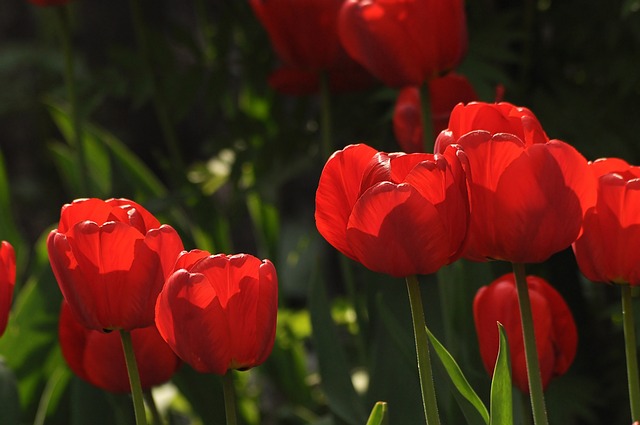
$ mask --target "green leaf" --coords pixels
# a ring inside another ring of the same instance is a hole
[[[347,358],[342,346],[338,343],[339,339],[330,312],[330,306],[322,280],[315,276],[311,281],[309,300],[309,307],[313,331],[312,335],[315,348],[317,352],[322,387],[330,408],[332,412],[348,423],[354,425],[361,425],[365,420],[364,409],[351,381],[351,376]]]
[[[462,410],[469,423],[480,423],[489,424],[489,414],[485,405],[473,389],[455,360],[446,349],[432,333],[427,329],[428,336],[436,354],[444,367],[455,388],[458,392],[469,404],[458,402]]]
[[[374,406],[371,412],[368,420],[366,425],[386,425],[388,422],[387,414],[388,408],[386,402],[377,402]]]
[[[491,387],[491,412],[490,425],[513,425],[513,410],[511,372],[509,350],[508,340],[504,329],[502,325],[498,323],[500,341],[498,354],[494,371]]]
[[[10,192],[10,183],[6,171],[4,157],[0,150],[0,240],[6,240],[10,242],[15,249],[17,262],[21,267],[26,261],[27,253],[25,243],[22,237],[18,231],[12,213],[12,202]]]
[[[20,409],[20,402],[18,392],[18,385],[17,380],[11,369],[8,368],[4,361],[0,357],[0,407],[1,405],[0,414],[1,423],[5,425],[19,425]]]

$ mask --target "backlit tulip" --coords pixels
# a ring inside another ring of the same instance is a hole
[[[329,85],[332,91],[344,91],[361,89],[371,84],[373,80],[365,70],[348,56],[339,42],[337,31],[338,12],[345,0],[249,0],[257,17],[267,32],[273,47],[282,62],[282,66],[270,77],[269,82],[275,89],[288,94],[302,95],[318,92],[321,73],[326,72],[329,78]]]
[[[473,260],[499,259],[516,263],[542,262],[553,254],[570,246],[579,235],[586,210],[595,203],[595,184],[585,158],[573,147],[559,140],[549,140],[536,118],[529,110],[506,103],[491,104],[483,103],[472,103],[465,106],[460,104],[452,111],[448,129],[441,132],[436,141],[435,152],[441,152],[452,143],[460,145],[468,156],[470,167],[471,220],[468,243],[464,256]]]
[[[260,260],[248,254],[226,255],[222,254],[212,255],[205,251],[195,250],[181,254],[170,277],[158,298],[156,308],[156,324],[161,335],[177,355],[199,372],[223,375],[230,369],[245,370],[262,364],[270,354],[274,343],[278,303],[278,283],[275,268],[269,260]]]
[[[345,255],[372,270],[398,277],[432,273],[458,258],[467,233],[468,203],[464,166],[466,162],[464,152],[453,146],[441,154],[412,154],[379,152],[363,143],[335,152],[328,160],[322,172],[317,190],[315,218],[319,233],[333,246]]]
[[[589,167],[597,180],[598,193],[596,205],[587,211],[584,221],[584,230],[573,246],[578,264],[583,274],[592,281],[640,285],[640,207],[640,167],[632,166],[620,159],[608,158],[590,162]]]
[[[428,84],[431,115],[433,124],[434,138],[447,127],[452,109],[459,103],[465,103],[477,100],[477,95],[473,87],[464,76],[451,73],[443,77],[430,80]],[[408,153],[419,152],[424,152],[421,104],[418,87],[406,87],[399,92],[394,109],[393,120],[393,126],[395,137],[402,150]]]
[[[475,325],[479,341],[480,353],[486,370],[492,375],[497,356],[499,344],[498,322],[502,324],[507,334],[511,360],[512,378],[514,385],[524,392],[528,392],[528,383],[519,306],[514,276],[511,272],[497,279],[489,285],[481,288],[475,296],[473,307]],[[542,278],[530,275],[526,277],[533,316],[535,336],[543,388],[547,386],[551,379],[565,373],[573,362],[577,347],[577,330],[569,308],[560,294]]]
[[[6,328],[11,307],[16,275],[16,261],[14,249],[11,244],[3,240],[0,244],[0,336],[3,334]]]
[[[154,308],[156,299],[183,246],[177,232],[169,225],[161,225],[157,219],[141,206],[127,199],[110,199],[106,201],[94,198],[77,200],[62,207],[58,228],[50,233],[47,243],[50,263],[62,293],[78,320],[87,328],[98,330],[129,330],[151,326],[154,322]]]
[[[375,76],[391,87],[418,86],[453,69],[458,65],[466,51],[467,45],[467,35],[464,0],[347,0],[341,10],[338,23],[338,31],[342,42],[347,52]]]
[[[62,353],[71,370],[80,378],[104,390],[116,393],[130,392],[130,386],[121,339],[117,331],[108,333],[88,329],[81,325],[74,316],[67,303],[63,302],[59,324],[59,340]],[[169,380],[175,372],[180,364],[180,360],[161,337],[154,325],[149,327],[134,329],[131,333],[133,347],[138,365],[142,388],[147,389],[161,384]]]

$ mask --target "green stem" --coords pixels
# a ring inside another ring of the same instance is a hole
[[[130,383],[136,421],[136,425],[146,425],[147,423],[141,383],[130,332],[122,330],[120,330],[120,334],[124,352],[126,365]]]
[[[230,369],[222,378],[223,382],[223,388],[225,408],[226,418],[226,425],[237,425],[236,406],[236,401],[234,384],[233,379],[233,370]]]
[[[414,275],[406,278],[408,292],[415,339],[418,369],[426,424],[431,425],[439,425],[440,421],[439,417],[429,351],[428,339],[421,294],[417,277]]]
[[[89,185],[87,161],[84,146],[82,134],[82,123],[79,115],[75,79],[74,54],[71,42],[71,29],[69,11],[69,7],[65,5],[55,8],[60,28],[61,41],[64,55],[64,75],[70,111],[69,112],[72,128],[72,133],[70,142],[76,150],[80,169],[79,186],[82,196],[88,196],[87,190]]]
[[[533,318],[525,272],[525,266],[521,263],[512,263],[515,278],[521,317],[526,362],[533,418],[535,425],[547,425],[548,421],[547,417],[538,357],[534,328]]]
[[[152,425],[163,425],[162,419],[156,403],[151,390],[143,390],[143,396],[144,400],[149,408],[152,418]]]
[[[323,160],[326,160],[333,153],[332,132],[332,124],[330,95],[329,82],[329,77],[327,73],[323,72],[320,77],[320,90],[321,112],[321,129],[322,151]]]
[[[183,178],[185,178],[185,168],[178,141],[170,117],[169,111],[166,103],[160,91],[158,79],[152,62],[146,27],[143,16],[141,0],[131,0],[130,3],[134,29],[136,34],[137,41],[144,64],[146,68],[146,72],[150,79],[152,86],[153,97],[156,114],[171,160],[172,164],[176,165]]]
[[[433,129],[431,107],[429,88],[428,82],[423,83],[419,88],[422,121],[423,137],[423,144],[425,153],[433,151],[434,140],[433,139]]]
[[[622,293],[622,302],[623,324],[625,344],[628,384],[632,422],[640,420],[640,383],[638,374],[637,348],[635,330],[635,324],[632,305],[631,285],[623,285],[621,289]]]

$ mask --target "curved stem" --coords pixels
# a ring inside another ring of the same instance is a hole
[[[632,306],[631,285],[625,285],[621,287],[622,295],[623,326],[625,343],[626,360],[628,383],[629,394],[632,422],[640,420],[640,383],[638,375],[637,348],[635,330],[635,323]]]
[[[140,378],[134,351],[130,332],[122,330],[120,330],[120,334],[125,356],[125,360],[130,383],[136,421],[136,425],[147,425],[146,415]]]
[[[323,72],[320,77],[321,124],[321,138],[322,144],[321,151],[324,161],[333,153],[332,132],[332,124],[330,95],[329,82],[329,77],[327,73]]]
[[[433,126],[432,119],[430,95],[428,82],[426,82],[421,86],[419,88],[422,121],[423,137],[423,145],[425,153],[432,152],[434,143],[433,136]]]
[[[82,123],[79,115],[75,79],[74,55],[71,43],[71,29],[69,11],[69,7],[66,5],[55,8],[60,28],[61,39],[64,57],[64,75],[70,111],[69,112],[72,128],[72,133],[70,142],[77,152],[79,168],[79,186],[82,196],[88,196],[87,190],[90,183],[88,176],[88,168],[82,133]]]
[[[440,421],[439,417],[431,364],[429,350],[427,330],[424,315],[424,311],[417,277],[414,275],[406,278],[408,292],[415,339],[418,369],[422,395],[424,413],[427,425],[439,425]]]
[[[230,369],[222,378],[223,382],[223,388],[225,408],[226,418],[226,425],[237,425],[236,406],[236,401],[234,384],[233,379],[233,370]]]
[[[515,277],[522,324],[524,345],[532,410],[535,425],[547,425],[548,421],[547,417],[538,357],[537,348],[535,340],[534,325],[524,264],[518,263],[512,264]]]

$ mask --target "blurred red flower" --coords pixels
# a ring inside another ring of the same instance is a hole
[[[583,226],[583,232],[573,245],[576,258],[580,269],[587,278],[595,282],[627,283],[633,285],[640,285],[640,250],[635,248],[640,240],[640,173],[640,167],[630,165],[623,160],[615,158],[605,158],[590,163],[589,167],[597,180],[597,203],[587,211]]]
[[[375,271],[398,277],[432,273],[458,258],[467,233],[469,210],[464,167],[466,160],[464,153],[455,147],[450,147],[441,154],[412,154],[379,152],[363,143],[335,152],[328,160],[322,172],[316,195],[315,220],[319,233],[334,247],[348,257]]]
[[[342,42],[347,52],[375,76],[391,87],[419,86],[427,81],[454,69],[467,51],[467,33],[464,0],[347,0],[341,10],[338,23],[338,31]]]
[[[497,279],[487,286],[480,288],[475,297],[473,305],[474,318],[482,360],[487,371],[492,375],[495,365],[499,345],[498,322],[503,325],[508,337],[511,361],[512,379],[515,386],[525,393],[529,392],[520,313],[514,275],[510,272]],[[560,294],[542,278],[530,275],[526,277],[534,322],[535,336],[543,387],[546,388],[551,379],[565,373],[573,362],[577,348],[577,332],[575,322],[567,305]]]
[[[269,260],[260,260],[248,254],[226,255],[222,254],[212,255],[205,251],[195,250],[181,254],[171,275],[157,300],[156,309],[156,324],[161,335],[179,357],[199,372],[223,375],[230,369],[245,370],[262,364],[271,353],[275,337],[278,302],[278,283],[275,268]]]
[[[3,334],[6,328],[11,307],[16,276],[16,259],[14,250],[11,244],[5,240],[0,243],[0,336]]]
[[[463,148],[470,162],[470,179],[471,219],[468,244],[463,256],[478,261],[496,259],[519,263],[542,262],[553,254],[570,246],[579,235],[586,210],[595,203],[595,184],[585,158],[573,147],[559,140],[549,140],[536,118],[529,110],[506,103],[491,104],[483,103],[472,103],[465,106],[460,104],[452,111],[448,129],[441,132],[436,140],[435,152],[441,152],[453,142]]]
[[[62,353],[71,370],[80,378],[104,390],[116,393],[130,392],[130,386],[121,339],[118,332],[112,332],[106,333],[85,328],[74,316],[67,303],[63,302],[59,323],[59,340]],[[162,384],[171,378],[181,363],[179,359],[159,334],[155,326],[144,327],[131,330],[132,343],[138,365],[142,388],[147,389]]]
[[[433,124],[434,138],[447,127],[452,109],[459,103],[465,103],[475,101],[478,97],[472,85],[464,76],[453,73],[450,73],[443,77],[433,79],[428,82],[431,116]],[[395,105],[393,117],[393,128],[396,139],[402,150],[408,153],[424,152],[422,118],[419,88],[412,86],[403,88],[399,93]]]
[[[106,201],[94,198],[77,200],[62,207],[58,228],[50,233],[47,242],[50,263],[63,295],[75,315],[86,328],[98,330],[127,330],[148,327],[154,323],[154,308],[156,298],[183,247],[180,237],[172,227],[160,224],[158,220],[139,204],[126,199],[110,199]]]
[[[29,0],[29,2],[35,5],[40,6],[55,6],[62,5],[66,4],[70,2],[70,0]]]
[[[372,84],[374,80],[364,69],[347,55],[340,43],[337,32],[338,13],[345,0],[249,0],[257,17],[267,32],[273,47],[283,64],[269,79],[271,86],[275,89],[286,94],[300,95],[311,94],[319,90],[321,73],[326,72],[329,79],[329,89],[337,92],[359,90]]]

